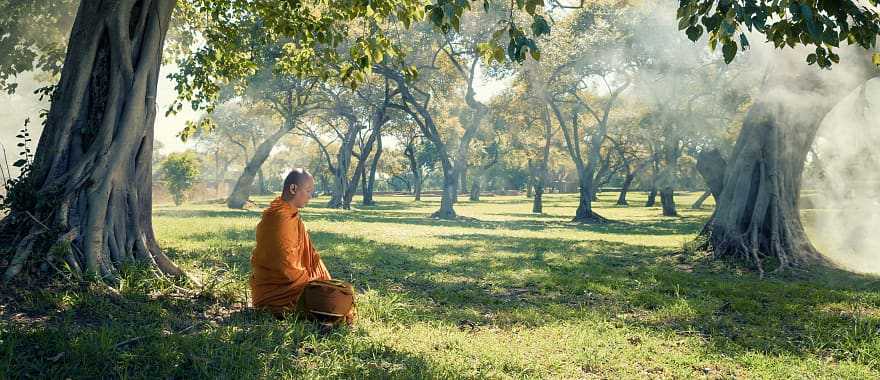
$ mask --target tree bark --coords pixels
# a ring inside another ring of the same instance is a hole
[[[638,173],[637,171],[630,171],[628,164],[627,167],[627,172],[616,204],[626,206],[628,205],[627,196],[628,192],[631,187],[633,181]]]
[[[656,203],[657,190],[656,187],[652,187],[649,191],[645,207],[654,207]]]
[[[718,149],[714,149],[710,151],[704,151],[699,154],[696,166],[697,170],[705,180],[709,188],[709,192],[714,198],[717,204],[719,197],[724,185],[725,175],[727,164],[723,157]],[[698,208],[695,203],[695,208]]]
[[[472,201],[479,201],[480,199],[480,193],[481,189],[480,186],[479,177],[475,177],[471,185],[470,191],[470,195],[469,200]]]
[[[376,174],[378,166],[383,150],[383,148],[381,136],[379,136],[376,141],[377,147],[375,154],[374,154],[370,169],[370,173],[368,181],[364,189],[363,202],[364,206],[370,206],[375,205],[375,201],[373,199],[373,194],[375,182]]]
[[[415,149],[414,145],[410,144],[404,149],[404,154],[408,159],[413,177],[413,193],[415,197],[415,201],[421,201],[422,181],[422,176],[421,167],[416,158]]]
[[[236,183],[227,201],[227,206],[232,209],[241,209],[245,207],[250,195],[255,177],[260,173],[260,169],[263,164],[268,158],[273,148],[278,141],[293,128],[293,121],[289,120],[278,130],[266,139],[255,149],[253,154],[249,159],[246,165]]]
[[[532,212],[538,214],[543,213],[543,195],[546,184],[549,161],[550,150],[552,143],[553,132],[549,112],[545,106],[542,113],[542,120],[544,127],[544,145],[542,151],[542,156],[537,175],[531,173],[535,179],[534,184],[535,191],[534,195]],[[530,159],[530,169],[532,169]]]
[[[360,129],[355,120],[349,120],[348,124],[348,128],[344,136],[342,136],[342,143],[337,154],[337,163],[334,173],[334,181],[335,187],[331,199],[328,203],[328,207],[335,208],[350,209],[350,201],[346,205],[345,198],[351,184],[348,177],[348,171],[351,163],[352,153],[356,139],[357,134]],[[355,180],[355,188],[357,183]]]
[[[652,159],[651,157],[652,171],[651,185],[645,207],[653,207],[656,203],[658,180],[660,173],[659,155],[654,151],[654,147],[652,145]]]
[[[26,268],[36,274],[39,263],[46,262],[57,268],[66,266],[73,272],[115,281],[125,263],[140,262],[152,267],[158,275],[185,275],[159,248],[154,235],[151,218],[151,164],[157,85],[164,40],[175,0],[133,1],[110,2],[82,1],[78,9],[59,83],[53,96],[44,131],[39,140],[32,166],[23,186],[13,190],[32,192],[33,204],[16,204],[0,224],[0,247],[12,247],[12,257],[3,274],[4,281],[9,281]],[[4,238],[11,231],[17,231],[13,238]]]
[[[806,156],[822,121],[842,91],[852,87],[838,81],[823,81],[818,78],[781,76],[787,80],[778,80],[773,91],[765,91],[766,95],[756,101],[747,114],[733,152],[727,165],[715,212],[702,233],[715,257],[752,262],[763,275],[765,263],[776,263],[777,271],[789,268],[828,263],[810,243],[801,222],[799,208],[801,181]],[[784,91],[787,97],[796,97],[800,102],[782,102],[778,96],[778,91]],[[818,73],[803,74],[818,77]]]
[[[415,111],[406,106],[395,107],[407,112],[419,126],[422,133],[436,147],[444,178],[440,209],[432,214],[431,218],[448,219],[456,219],[456,214],[453,208],[457,177],[448,153],[447,148],[441,137],[439,132],[427,107],[430,96],[423,104],[417,101],[411,91],[403,75],[386,67],[376,66],[375,70],[396,83],[405,104],[411,106]]]
[[[697,209],[697,210],[702,208],[703,204],[708,197],[712,195],[711,191],[706,191],[692,204],[691,208],[693,209]]]
[[[662,215],[667,216],[678,216],[678,215],[674,199],[674,189],[671,187],[665,187],[660,190],[661,205],[662,211]]]
[[[596,133],[592,135],[586,164],[582,158],[580,151],[580,136],[578,132],[578,113],[573,114],[570,132],[560,109],[553,101],[549,102],[563,133],[569,153],[576,166],[579,179],[579,204],[574,217],[571,221],[582,223],[603,223],[609,221],[592,210],[593,183],[594,176],[601,146],[601,140],[604,139],[605,127],[600,127]],[[599,134],[603,138],[596,138]]]

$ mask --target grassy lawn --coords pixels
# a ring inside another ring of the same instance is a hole
[[[247,308],[249,258],[260,210],[235,211],[218,204],[160,205],[155,208],[154,223],[162,247],[203,286],[192,291],[161,280],[143,280],[145,273],[133,269],[115,291],[82,284],[81,289],[57,288],[14,294],[5,288],[0,308],[0,378],[33,377],[68,378],[553,378],[880,378],[880,283],[877,278],[827,270],[811,274],[796,273],[760,279],[681,248],[698,233],[711,210],[689,210],[698,193],[679,195],[681,217],[661,218],[659,207],[641,208],[646,194],[632,193],[630,207],[613,206],[616,194],[602,194],[597,211],[616,222],[597,226],[569,224],[577,203],[574,195],[547,195],[544,215],[532,215],[530,200],[520,196],[497,196],[455,205],[458,213],[474,220],[438,221],[426,217],[438,207],[439,198],[414,203],[409,197],[378,197],[378,206],[345,211],[322,208],[326,199],[318,198],[302,217],[331,273],[358,286],[359,324],[322,335],[311,323],[293,320],[279,321]],[[255,199],[262,208],[272,199],[265,197]]]

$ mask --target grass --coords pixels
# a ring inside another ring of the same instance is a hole
[[[162,247],[204,286],[192,291],[146,276],[143,271],[131,270],[116,291],[85,284],[77,288],[61,287],[5,295],[0,306],[0,378],[567,378],[877,378],[880,374],[880,285],[876,278],[829,270],[764,278],[707,259],[704,254],[681,248],[694,238],[711,211],[687,209],[698,193],[679,195],[681,218],[661,217],[659,208],[642,208],[645,194],[633,193],[630,207],[613,206],[616,194],[603,194],[596,210],[616,223],[595,226],[570,224],[577,199],[572,195],[547,195],[544,215],[531,215],[531,205],[525,197],[499,196],[458,204],[455,211],[474,220],[438,221],[426,217],[439,206],[436,198],[416,203],[405,197],[378,197],[379,206],[343,211],[321,208],[322,198],[304,211],[304,220],[331,273],[358,286],[359,324],[323,335],[310,323],[295,320],[279,321],[247,308],[249,257],[259,210],[233,211],[216,204],[158,205],[154,212],[154,224]],[[266,206],[271,198],[256,198],[257,205]]]

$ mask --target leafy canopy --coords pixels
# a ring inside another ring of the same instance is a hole
[[[353,87],[365,81],[375,65],[384,63],[404,66],[404,72],[409,78],[417,75],[415,66],[405,66],[402,47],[394,42],[393,35],[399,25],[406,27],[426,19],[441,32],[459,29],[463,13],[472,8],[470,0],[437,0],[428,4],[420,0],[323,0],[297,1],[191,0],[178,7],[178,18],[184,20],[190,36],[186,41],[203,41],[200,47],[178,60],[179,71],[171,76],[176,80],[179,99],[168,112],[177,112],[187,100],[194,109],[203,108],[211,110],[219,97],[222,82],[254,75],[261,65],[256,58],[262,46],[281,45],[275,68],[277,72],[305,76],[315,76],[327,80],[332,79]],[[526,52],[531,51],[533,57],[538,57],[536,42],[518,24],[511,11],[509,19],[498,27],[497,39],[506,32],[508,40],[507,59],[520,62],[526,59]],[[531,31],[535,36],[549,33],[549,25],[540,13],[543,7],[543,0],[517,0],[510,5],[523,10],[533,19]],[[484,9],[489,10],[489,0],[482,3]]]
[[[697,41],[706,31],[709,45],[714,50],[720,43],[725,61],[729,63],[733,60],[739,48],[746,49],[749,45],[746,32],[756,31],[764,35],[778,48],[802,46],[815,46],[815,52],[807,54],[806,62],[827,69],[841,59],[834,51],[844,41],[849,45],[857,45],[867,49],[874,48],[880,27],[880,17],[877,0],[858,1],[848,0],[779,0],[770,2],[750,0],[680,0],[677,16],[680,30],[684,30],[692,41]],[[876,53],[874,60],[878,63]]]

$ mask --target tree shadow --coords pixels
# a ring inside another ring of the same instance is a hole
[[[707,261],[691,262],[662,248],[604,241],[511,237],[488,233],[458,234],[429,249],[386,243],[330,232],[314,232],[312,238],[334,276],[355,283],[362,293],[376,292],[380,295],[393,295],[409,306],[414,320],[435,321],[455,325],[463,322],[500,327],[518,325],[533,326],[577,320],[588,310],[628,325],[685,336],[701,336],[717,353],[740,354],[757,351],[775,354],[815,355],[819,349],[842,353],[842,360],[863,345],[874,344],[880,320],[875,314],[859,314],[838,305],[868,304],[880,308],[877,279],[842,273],[824,275],[836,278],[839,284],[817,287],[815,279],[783,277],[760,280],[752,274],[738,275]],[[854,284],[861,284],[861,290],[854,291]]]

